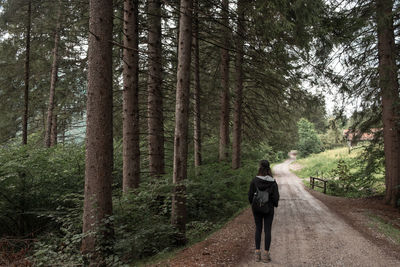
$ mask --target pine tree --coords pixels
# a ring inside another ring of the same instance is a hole
[[[139,57],[138,46],[139,42],[138,29],[138,15],[139,2],[136,0],[124,0],[124,23],[123,27],[124,31],[124,44],[123,59],[124,65],[123,76],[124,80],[123,103],[123,191],[126,192],[132,188],[136,188],[139,186],[140,176],[140,160],[139,137]]]
[[[199,2],[198,0],[194,0],[193,3],[193,46],[194,84],[193,93],[194,101],[194,105],[193,107],[194,111],[193,124],[194,162],[194,166],[200,166],[202,162],[201,149],[201,104],[200,99],[201,95],[200,76],[200,67],[199,44],[199,37],[198,39],[199,31],[199,23],[198,16]]]
[[[164,174],[164,125],[163,111],[162,76],[162,55],[161,32],[161,0],[148,0],[147,4],[148,12],[148,78],[147,82],[148,94],[148,136],[149,158],[149,170],[151,175],[159,175]]]
[[[176,238],[177,244],[181,245],[186,243],[185,231],[186,229],[186,188],[184,182],[187,177],[188,133],[189,105],[190,71],[192,36],[192,0],[181,0],[180,9],[181,14],[180,16],[178,66],[177,74],[176,97],[176,103],[175,112],[176,116],[175,123],[174,149],[173,174],[174,192],[172,202],[171,220],[173,225],[178,229],[178,235]]]
[[[385,202],[395,207],[400,199],[400,128],[398,125],[398,118],[399,110],[398,106],[399,100],[398,69],[396,63],[396,50],[394,34],[393,19],[393,0],[376,0],[376,13],[378,34],[379,80],[379,85],[381,90],[382,104],[382,113],[384,140],[385,164],[385,175],[386,187]]]
[[[28,1],[28,6],[26,26],[26,39],[25,62],[25,77],[24,86],[25,84],[24,93],[24,110],[22,126],[22,144],[27,144],[28,127],[29,97],[29,90],[30,68],[30,59],[31,27],[32,5],[31,0]]]
[[[55,131],[56,127],[53,128],[53,122],[55,122],[55,116],[54,112],[55,104],[55,90],[58,74],[58,57],[59,57],[58,53],[60,37],[61,17],[61,1],[58,1],[57,23],[56,25],[54,41],[53,55],[53,59],[51,73],[49,99],[47,115],[47,119],[45,135],[45,146],[50,147],[52,143],[52,139],[54,140],[54,133],[52,133],[52,130]]]
[[[383,128],[383,136],[385,160],[385,178],[386,190],[385,201],[389,204],[394,206],[398,204],[399,195],[400,173],[399,162],[400,158],[399,151],[399,131],[397,119],[399,96],[398,80],[397,75],[398,70],[395,62],[396,52],[394,37],[393,16],[393,1],[374,0],[370,1],[356,2],[350,1],[350,8],[345,8],[332,16],[335,23],[335,34],[333,39],[343,51],[337,52],[345,59],[341,61],[346,68],[345,75],[341,76],[329,73],[328,77],[336,84],[340,86],[341,92],[351,96],[356,95],[362,98],[359,111],[353,114],[353,129],[366,132],[373,128]],[[376,157],[372,153],[369,157]]]
[[[232,168],[235,169],[240,168],[241,160],[242,119],[243,83],[243,67],[242,69],[243,61],[243,40],[245,35],[244,28],[244,0],[238,0],[237,5],[237,11],[238,15],[237,22],[236,50],[236,59],[235,63],[236,77],[235,102],[234,107],[234,118],[233,131],[232,154]]]
[[[50,145],[51,147],[57,145],[58,141],[58,136],[57,119],[57,112],[53,113],[52,118],[51,136],[50,137]],[[56,103],[55,101],[55,105],[56,107]]]
[[[222,0],[221,16],[222,18],[222,37],[221,60],[221,77],[222,89],[220,97],[221,104],[220,111],[220,126],[219,149],[219,160],[222,161],[226,160],[228,156],[228,152],[227,148],[229,143],[229,111],[230,107],[229,102],[230,95],[229,88],[229,60],[230,62],[229,53],[230,36],[229,25],[229,0]]]
[[[90,5],[88,61],[88,81],[86,147],[85,180],[83,223],[83,232],[82,253],[89,256],[90,266],[105,266],[104,260],[107,255],[112,239],[112,228],[108,219],[112,214],[112,192],[111,187],[112,181],[113,159],[112,94],[112,50],[113,0],[91,0]]]

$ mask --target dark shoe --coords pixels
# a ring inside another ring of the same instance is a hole
[[[256,251],[255,254],[255,260],[256,262],[260,262],[261,260],[261,251]]]
[[[271,259],[270,252],[266,253],[263,254],[265,255],[262,260],[264,263],[267,263],[271,261]]]

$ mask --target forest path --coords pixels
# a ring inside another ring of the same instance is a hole
[[[272,263],[257,263],[254,259],[254,223],[250,208],[247,209],[221,229],[203,241],[181,251],[173,259],[157,264],[159,266],[238,266],[244,267],[253,266],[372,266],[400,266],[400,261],[384,251],[386,248],[373,243],[361,233],[353,228],[333,211],[320,201],[313,197],[305,188],[301,180],[289,170],[289,165],[295,159],[291,159],[275,166],[273,172],[279,186],[280,198],[279,207],[275,209],[275,216],[272,228],[272,237],[271,250]],[[261,248],[263,249],[263,239]]]
[[[294,159],[290,159],[274,167],[274,176],[278,182],[281,198],[278,207],[275,211],[275,217],[272,229],[271,255],[272,261],[268,266],[400,266],[400,261],[387,255],[382,249],[365,238],[362,234],[355,230],[318,200],[305,190],[301,180],[289,170],[289,165]],[[253,259],[253,244],[247,251],[247,256],[238,266],[265,266],[266,264],[256,263]]]

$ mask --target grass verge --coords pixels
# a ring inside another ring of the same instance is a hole
[[[379,216],[378,215],[367,212],[366,215],[369,219],[370,220],[368,226],[376,230],[382,234],[388,239],[397,245],[400,245],[400,229],[399,229],[389,222],[387,222],[384,220]]]
[[[381,194],[384,190],[384,182],[383,169],[375,169],[373,173],[365,170],[366,166],[363,160],[364,146],[354,147],[351,151],[346,147],[343,147],[325,151],[318,154],[312,154],[306,158],[298,159],[295,164],[293,172],[302,179],[304,184],[309,187],[310,185],[309,178],[312,176],[328,180],[327,189],[327,194],[331,195],[354,198]],[[322,189],[315,187],[316,191],[322,192]],[[322,186],[322,182],[319,184]]]
[[[304,167],[299,170],[293,172],[297,175],[302,178],[307,178],[307,180],[310,176],[319,177],[329,177],[333,169],[335,169],[339,160],[344,160],[351,159],[355,158],[359,156],[361,151],[358,149],[353,149],[350,153],[347,147],[343,147],[325,151],[317,154],[313,154],[308,157],[294,161]]]

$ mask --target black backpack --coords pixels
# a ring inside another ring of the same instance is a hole
[[[264,213],[265,214],[270,212],[271,204],[270,206],[269,197],[270,195],[266,188],[264,191],[259,190],[257,186],[256,185],[256,190],[257,190],[254,194],[253,198],[252,205],[253,212],[262,213]]]

